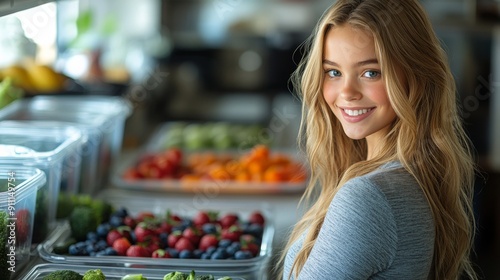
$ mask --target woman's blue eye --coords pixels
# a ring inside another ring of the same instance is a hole
[[[333,77],[337,77],[341,75],[339,71],[337,70],[327,70],[326,72],[328,76]]]
[[[380,72],[376,71],[366,71],[365,73],[364,71],[364,76],[368,78],[375,78],[379,76],[380,74]]]

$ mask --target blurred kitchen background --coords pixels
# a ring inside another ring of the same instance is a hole
[[[227,120],[245,123],[275,124],[274,140],[293,147],[300,117],[300,105],[291,93],[291,86],[288,80],[301,55],[299,46],[310,34],[318,18],[333,1],[291,0],[252,1],[234,0],[64,0],[58,1],[18,0],[12,1],[0,1],[0,54],[0,69],[29,60],[48,65],[74,80],[72,87],[58,94],[89,94],[120,95],[130,99],[134,108],[133,115],[127,122],[124,140],[124,149],[132,149],[141,145],[159,123],[174,120],[209,121]],[[485,279],[500,279],[500,273],[500,133],[500,97],[496,91],[500,81],[500,0],[421,0],[432,19],[437,33],[447,51],[456,80],[466,128],[476,148],[479,168],[476,190],[476,209],[478,224],[476,248],[477,262]]]

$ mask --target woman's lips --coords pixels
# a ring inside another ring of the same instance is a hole
[[[354,123],[361,121],[371,115],[375,109],[375,107],[369,108],[347,108],[339,107],[343,117],[347,122]]]

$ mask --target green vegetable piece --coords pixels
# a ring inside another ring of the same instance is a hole
[[[100,269],[96,269],[92,270],[88,270],[83,276],[83,280],[105,280],[106,278],[105,276]]]
[[[148,279],[141,274],[129,274],[124,276],[120,279],[123,280],[146,280]]]
[[[76,272],[71,270],[57,270],[43,277],[42,280],[83,280],[83,276]]]
[[[193,269],[188,276],[186,276],[188,277],[184,279],[188,280],[196,280],[195,276],[195,272]]]
[[[172,276],[171,280],[186,280],[187,276],[187,274],[180,272],[174,272],[176,273]]]
[[[96,229],[98,224],[97,218],[95,213],[90,207],[82,206],[78,206],[74,208],[69,217],[69,222],[73,238],[74,237],[77,241],[85,240],[87,233]]]

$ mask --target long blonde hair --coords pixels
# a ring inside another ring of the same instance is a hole
[[[339,0],[325,12],[311,37],[304,46],[307,52],[292,77],[302,102],[302,115],[299,144],[305,151],[311,171],[310,181],[300,203],[311,202],[310,207],[295,226],[281,258],[282,264],[289,247],[307,232],[302,246],[293,263],[291,273],[297,277],[308,257],[314,244],[330,203],[338,190],[347,180],[373,171],[382,164],[394,160],[399,160],[407,171],[416,178],[430,205],[435,223],[435,237],[432,278],[437,279],[457,279],[464,274],[473,280],[477,278],[469,258],[475,231],[472,204],[474,165],[469,139],[463,129],[459,115],[455,84],[444,52],[423,9],[417,0]],[[323,73],[322,63],[325,35],[329,29],[342,24],[348,24],[368,30],[374,37],[376,51],[381,68],[391,104],[397,115],[380,153],[374,158],[366,161],[367,149],[365,140],[352,140],[345,135],[339,122],[328,107],[322,95]]]

